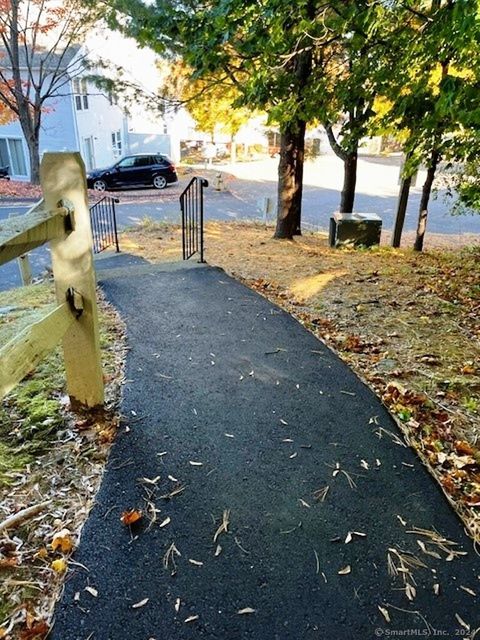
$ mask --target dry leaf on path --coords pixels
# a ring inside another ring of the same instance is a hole
[[[166,526],[171,522],[171,518],[170,517],[166,517],[160,524],[159,527],[162,528]]]
[[[250,607],[246,607],[237,611],[237,614],[241,615],[250,614],[254,613],[256,610]]]
[[[193,559],[188,558],[190,559],[188,559],[190,563],[196,566],[203,566],[204,563],[202,561],[198,561]]]
[[[214,535],[213,541],[216,542],[220,534],[228,532],[228,528],[230,515],[230,510],[228,509],[229,510],[224,510],[222,518],[222,522],[218,528]]]
[[[199,619],[199,615],[194,615],[187,617],[184,621],[184,623],[190,623],[195,621]]]
[[[149,598],[148,597],[132,605],[132,608],[136,609],[140,608],[144,606],[149,602]]]
[[[385,607],[378,606],[378,608],[380,612],[383,616],[385,618],[386,622],[390,623],[391,621],[388,609],[384,608]]]
[[[348,565],[347,566],[343,568],[338,571],[338,575],[346,575],[350,573],[351,573],[351,567],[352,566]]]
[[[120,518],[121,522],[128,527],[137,522],[142,518],[143,514],[141,510],[132,509],[123,512]]]
[[[98,590],[90,586],[86,586],[84,590],[91,594],[93,597],[97,597],[98,595]]]

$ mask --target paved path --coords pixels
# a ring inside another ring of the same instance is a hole
[[[202,638],[225,640],[302,640],[306,639],[361,640],[396,634],[425,636],[429,624],[447,638],[467,636],[455,614],[474,628],[480,624],[478,600],[460,587],[480,593],[478,557],[443,495],[411,450],[399,444],[396,427],[377,399],[342,362],[291,317],[214,267],[173,267],[142,265],[102,271],[100,277],[104,291],[126,319],[129,345],[122,411],[125,419],[113,448],[97,501],[83,532],[59,607],[51,640],[184,640]],[[389,548],[411,559],[414,553],[426,566],[413,569],[417,595],[411,604],[402,589],[402,571],[394,578],[386,570]],[[123,510],[142,507],[148,489],[158,510],[156,524],[127,528],[119,521]],[[446,561],[446,554],[420,533],[409,533],[414,527],[438,531],[468,554]],[[221,532],[222,513],[229,511],[228,532]],[[173,543],[178,551],[164,568],[163,563]],[[417,541],[424,542],[437,557],[423,554]],[[316,491],[329,486],[324,501],[314,499]],[[184,490],[167,501],[160,497],[184,486]],[[378,607],[387,608],[392,622],[388,624]],[[98,591],[97,598],[84,589],[89,586]]]

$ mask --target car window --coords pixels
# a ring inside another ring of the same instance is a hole
[[[148,166],[152,164],[152,158],[149,156],[141,156],[143,157],[139,157],[135,158],[135,166],[138,167],[143,167]]]
[[[122,168],[126,168],[133,167],[135,164],[135,157],[127,157],[118,162],[117,167]]]
[[[165,165],[168,164],[168,160],[165,156],[157,155],[155,159],[157,164]]]

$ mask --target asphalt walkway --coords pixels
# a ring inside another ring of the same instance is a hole
[[[139,266],[101,271],[102,290],[126,320],[129,346],[123,404],[124,421],[113,448],[96,504],[87,522],[56,615],[52,640],[182,640],[204,638],[223,640],[301,640],[305,639],[358,640],[405,635],[426,637],[428,631],[444,638],[469,637],[466,626],[479,627],[480,562],[456,515],[414,453],[402,444],[398,430],[378,400],[340,360],[291,317],[220,270],[206,266],[166,267]],[[119,520],[123,511],[142,508],[145,517],[129,528]],[[147,512],[157,520],[150,525]]]

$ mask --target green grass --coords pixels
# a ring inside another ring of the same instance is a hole
[[[0,405],[0,488],[9,484],[9,472],[21,470],[39,455],[48,449],[64,422],[63,410],[60,400],[65,393],[65,375],[60,346],[47,356],[37,367],[35,371],[28,376],[10,392]],[[55,301],[53,285],[49,283],[25,287],[0,293],[0,308],[15,307],[11,312],[0,315],[0,342],[2,346],[21,330],[47,313]],[[105,365],[104,370],[107,375],[113,375],[115,370],[114,359],[107,355],[114,349],[115,337],[113,332],[108,330],[109,319],[100,314],[100,340]]]
[[[61,422],[62,416],[58,399],[64,383],[60,356],[58,350],[49,355],[37,368],[35,374],[28,377],[23,381],[5,398],[0,407],[0,485],[8,483],[8,472],[20,470],[33,460],[34,454],[45,450],[51,440],[50,435]],[[53,284],[40,284],[0,293],[0,308],[14,308],[0,316],[0,342],[2,346],[21,330],[44,315],[52,305],[54,300]]]

